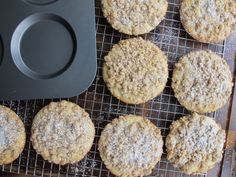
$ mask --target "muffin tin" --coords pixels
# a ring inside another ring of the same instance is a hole
[[[0,82],[2,86],[0,93],[0,99],[5,100],[47,98],[68,97],[77,95],[81,93],[89,87],[95,77],[97,64],[96,57],[95,23],[94,0],[18,0],[16,1],[2,0],[0,7],[0,20],[1,24],[0,33]]]

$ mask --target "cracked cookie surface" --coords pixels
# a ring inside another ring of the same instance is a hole
[[[115,175],[122,177],[140,176],[149,175],[152,171],[152,170],[160,159],[163,151],[162,149],[163,145],[163,142],[160,130],[152,123],[147,119],[139,116],[131,115],[121,116],[115,119],[105,127],[101,134],[99,142],[99,147],[100,155],[104,163],[109,170]]]
[[[0,165],[8,164],[12,162],[17,159],[24,148],[26,140],[26,136],[24,124],[23,123],[16,113],[9,108],[4,106],[0,106]]]
[[[141,38],[131,38],[133,39],[121,40],[118,44],[114,45],[112,49],[105,58],[105,61],[103,67],[103,78],[106,84],[112,95],[126,103],[133,104],[139,104],[144,103],[152,99],[157,96],[162,92],[165,87],[167,81],[168,75],[168,69],[167,58],[163,52],[154,44]]]
[[[166,139],[167,158],[175,167],[180,168],[180,170],[188,174],[194,174],[206,172],[210,169],[214,167],[214,165],[222,159],[223,148],[225,139],[225,131],[221,129],[220,125],[217,124],[212,118],[202,115],[198,115],[196,112],[191,115],[185,116],[176,121],[173,122],[170,127],[170,131]]]
[[[185,29],[192,37],[201,42],[210,43],[215,43],[220,42],[226,39],[236,28],[236,3],[232,0],[183,0],[181,4],[180,14],[180,18],[183,25]]]
[[[104,16],[106,17],[108,21],[112,26],[112,27],[121,32],[126,34],[133,35],[137,35],[147,33],[154,29],[159,23],[163,20],[167,10],[168,4],[169,3],[165,0],[102,0],[102,8]]]
[[[62,165],[70,163],[74,163],[82,160],[89,151],[92,146],[95,134],[95,128],[87,112],[76,104],[66,101],[59,102],[52,102],[48,105],[43,108],[38,112],[33,121],[32,130],[32,144],[34,148],[44,159],[54,163]]]
[[[216,54],[209,50],[205,51],[200,49],[199,51],[191,52],[183,56],[175,66],[174,73],[173,71],[172,85],[173,91],[174,89],[175,96],[181,104],[189,110],[196,112],[202,113],[211,112],[215,111],[223,106],[228,100],[231,94],[233,85],[232,80],[232,76],[228,65],[226,61],[222,58]]]

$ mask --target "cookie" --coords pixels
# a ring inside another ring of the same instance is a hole
[[[236,28],[236,3],[232,0],[183,0],[181,4],[180,13],[180,18],[183,25],[186,31],[195,39],[201,42],[208,43],[217,43],[226,39]]]
[[[92,146],[95,135],[95,128],[87,112],[76,104],[66,101],[62,101],[60,102],[52,102],[48,105],[43,108],[38,112],[33,121],[32,130],[32,144],[37,153],[41,155],[44,159],[54,163],[62,165],[70,163],[74,163],[80,161],[89,151]]]
[[[133,104],[139,104],[144,103],[152,99],[157,96],[162,92],[165,87],[167,81],[168,75],[168,71],[167,58],[163,52],[154,44],[141,38],[131,38],[133,39],[121,40],[118,44],[114,45],[112,49],[105,58],[105,62],[103,66],[103,78],[106,84],[112,95],[126,103]]]
[[[3,106],[0,106],[0,165],[3,165],[8,164],[12,162],[17,159],[23,150],[25,145],[26,140],[26,136],[24,124],[23,123],[16,113],[7,107]]]
[[[164,18],[165,15],[167,11],[168,4],[167,0],[111,0],[102,0],[102,7],[103,13],[106,18],[113,28],[123,33],[130,35],[137,35],[147,33],[154,29]]]
[[[223,149],[225,138],[225,131],[221,129],[220,125],[217,124],[212,118],[202,115],[198,115],[196,112],[191,115],[185,116],[176,121],[173,122],[170,127],[170,131],[166,139],[167,158],[175,167],[180,168],[180,170],[187,174],[194,174],[206,172],[210,169],[213,168],[216,163],[221,161],[222,157]]]
[[[131,115],[121,116],[115,119],[105,127],[101,134],[99,142],[99,149],[102,160],[108,169],[115,175],[121,177],[136,176],[140,176],[149,175],[152,171],[152,170],[161,158],[162,152],[163,142],[160,130],[153,124],[147,119],[139,116]]]
[[[201,50],[199,51],[191,52],[187,55],[183,56],[175,66],[173,73],[172,83],[172,87],[174,91],[176,97],[181,104],[189,110],[200,113],[212,112],[222,107],[228,100],[231,94],[233,85],[232,80],[232,76],[229,67],[224,59],[209,50],[205,51]]]

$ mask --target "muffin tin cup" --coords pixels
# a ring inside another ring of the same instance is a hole
[[[2,63],[0,71],[0,81],[4,87],[0,93],[0,99],[8,100],[13,99],[27,99],[48,98],[69,97],[78,95],[89,87],[95,76],[97,64],[96,59],[95,25],[94,0],[78,0],[74,1],[62,0],[20,0],[13,3],[7,0],[3,0],[0,9],[1,13],[0,21],[4,24],[0,30],[1,37],[0,40],[0,59],[2,59]],[[14,11],[14,15],[10,12]]]

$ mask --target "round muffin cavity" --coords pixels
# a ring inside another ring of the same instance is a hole
[[[37,114],[34,119],[32,127],[32,143],[34,148],[44,159],[54,163],[62,165],[70,163],[74,163],[80,161],[89,151],[93,143],[94,138],[95,134],[95,128],[90,118],[88,113],[77,105],[73,103],[66,101],[62,101],[60,102],[52,102],[48,105],[41,109]]]
[[[160,159],[163,151],[162,149],[163,143],[162,137],[159,129],[147,119],[145,118],[133,115],[128,115],[126,116],[121,116],[115,119],[105,127],[101,134],[99,142],[99,147],[100,155],[107,168],[115,175],[122,177],[135,176],[140,176],[149,175],[152,171],[152,170]]]
[[[106,17],[108,21],[112,26],[112,27],[121,32],[130,35],[137,35],[147,33],[154,29],[164,18],[165,15],[167,11],[168,3],[166,0],[102,0],[102,8],[104,16]]]
[[[192,37],[201,42],[208,43],[216,43],[225,40],[236,28],[236,3],[232,0],[183,0],[181,4],[180,15],[181,21],[185,29]]]
[[[12,162],[17,159],[24,148],[26,140],[26,135],[24,125],[23,123],[16,113],[10,109],[4,106],[0,106],[0,165],[3,165],[8,164]]]
[[[161,50],[154,44],[141,38],[131,38],[133,39],[121,40],[118,44],[114,45],[112,49],[105,58],[105,62],[103,66],[103,78],[108,88],[115,97],[126,103],[133,104],[139,104],[144,103],[152,99],[157,96],[162,92],[165,87],[167,81],[168,75],[168,71],[167,58]]]
[[[170,127],[170,131],[166,139],[167,159],[176,167],[180,168],[180,170],[187,174],[194,174],[206,172],[210,169],[214,167],[214,165],[222,159],[223,148],[225,139],[225,132],[212,118],[202,115],[198,115],[196,112],[191,115],[185,116],[176,121],[174,121]]]
[[[192,52],[182,57],[175,67],[173,74],[172,83],[172,87],[174,91],[176,97],[181,104],[189,110],[196,112],[202,113],[211,112],[215,111],[223,106],[228,100],[231,94],[232,90],[232,76],[228,65],[226,61],[222,58],[216,54],[208,50],[206,51],[201,50],[199,51]]]

